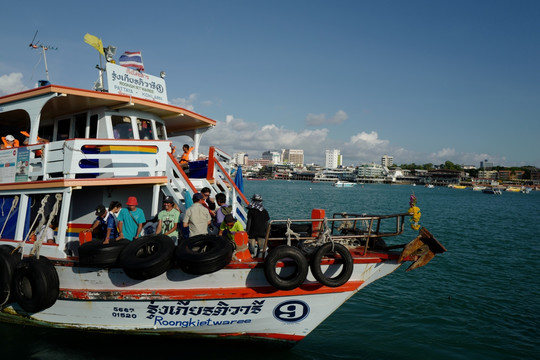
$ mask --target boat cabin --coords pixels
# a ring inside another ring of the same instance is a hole
[[[107,208],[112,199],[124,204],[129,196],[136,196],[147,220],[152,219],[161,209],[163,196],[172,196],[181,210],[185,210],[186,200],[203,187],[209,187],[214,195],[224,191],[244,224],[245,212],[238,201],[247,201],[234,186],[227,163],[231,156],[212,147],[202,172],[190,177],[179,164],[176,157],[182,154],[181,148],[175,153],[171,140],[173,136],[187,136],[192,139],[195,153],[199,153],[199,145],[202,135],[217,123],[213,120],[177,106],[125,95],[78,89],[54,85],[49,85],[0,98],[0,125],[2,136],[13,135],[18,141],[19,147],[0,149],[0,197],[2,205],[0,216],[0,239],[29,242],[38,228],[54,220],[58,222],[54,244],[44,244],[44,248],[55,247],[53,257],[76,255],[79,242],[79,232],[89,227],[96,218],[95,207],[102,204]]]

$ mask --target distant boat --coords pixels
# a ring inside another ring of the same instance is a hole
[[[432,184],[426,184],[425,187],[428,188],[434,188],[434,185]]]
[[[515,192],[520,192],[521,190],[521,188],[517,187],[509,187],[504,191]]]
[[[333,184],[334,187],[352,187],[356,185],[356,183],[343,181],[338,181]]]
[[[476,185],[478,186],[473,186],[472,190],[475,191],[482,191],[488,187],[484,186],[480,186]]]
[[[488,194],[492,194],[501,195],[502,193],[500,189],[496,188],[486,188],[482,190],[482,192]]]
[[[456,189],[465,189],[468,187],[464,185],[449,185],[449,187]]]

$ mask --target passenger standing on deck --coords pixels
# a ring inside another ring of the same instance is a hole
[[[262,202],[262,197],[258,194],[254,194],[248,207],[247,221],[246,230],[248,234],[250,250],[255,257],[257,257],[259,251],[263,249],[266,236],[268,221],[270,220],[269,215]]]
[[[208,234],[208,226],[212,219],[208,210],[203,204],[205,200],[204,196],[200,193],[193,194],[193,205],[189,207],[186,211],[184,218],[183,223],[184,228],[189,227],[189,237],[200,235],[204,235]]]
[[[95,212],[96,218],[89,229],[84,230],[83,232],[92,232],[92,236],[93,240],[104,240],[106,236],[107,230],[107,219],[109,214],[104,206],[100,204],[96,207]]]
[[[126,203],[127,208],[122,208],[119,213],[118,217],[119,223],[119,233],[120,238],[125,238],[131,241],[132,240],[136,239],[140,236],[143,226],[144,222],[146,221],[144,213],[142,209],[137,208],[138,202],[136,197],[131,196]]]
[[[183,153],[181,156],[180,161],[179,161],[182,167],[186,167],[188,166],[188,162],[194,161],[194,157],[193,150],[194,148],[189,146],[188,144],[184,144],[183,147]]]
[[[226,195],[223,193],[218,193],[215,198],[217,203],[218,208],[215,213],[216,213],[216,216],[214,220],[214,225],[219,229],[220,226],[224,219],[227,214],[231,214],[232,212],[232,206],[227,204],[226,201]]]
[[[178,235],[178,230],[177,228],[180,215],[180,211],[175,208],[175,204],[173,198],[168,196],[163,199],[164,209],[158,213],[158,222],[156,230],[156,234],[162,234],[166,235],[170,237],[177,243]]]
[[[115,241],[119,239],[119,232],[118,228],[119,222],[117,216],[122,207],[121,203],[117,201],[111,201],[109,208],[109,215],[107,221],[107,231],[104,243],[105,245],[111,241]]]

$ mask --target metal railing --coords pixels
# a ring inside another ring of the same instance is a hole
[[[295,219],[271,220],[268,224],[263,252],[266,252],[271,242],[287,240],[287,244],[291,245],[291,241],[306,242],[310,241],[316,244],[332,241],[355,243],[359,244],[364,247],[364,255],[366,255],[370,245],[370,240],[379,238],[397,236],[402,234],[404,230],[405,216],[412,216],[407,213],[403,213],[387,215],[376,215],[335,213],[332,218],[316,219]],[[384,231],[390,227],[385,223],[383,227],[383,222],[390,222],[391,231]],[[286,228],[282,227],[285,223]]]

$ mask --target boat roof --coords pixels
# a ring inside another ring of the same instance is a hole
[[[0,106],[15,102],[55,93],[62,96],[55,96],[49,100],[42,110],[41,117],[53,117],[87,111],[93,108],[106,107],[112,109],[118,109],[127,108],[151,113],[163,119],[170,134],[198,128],[211,127],[216,125],[216,121],[183,108],[172,105],[127,95],[116,94],[56,85],[48,85],[41,87],[0,97]],[[18,119],[16,114],[10,114],[10,120],[16,123]],[[20,113],[21,118],[26,114]]]

